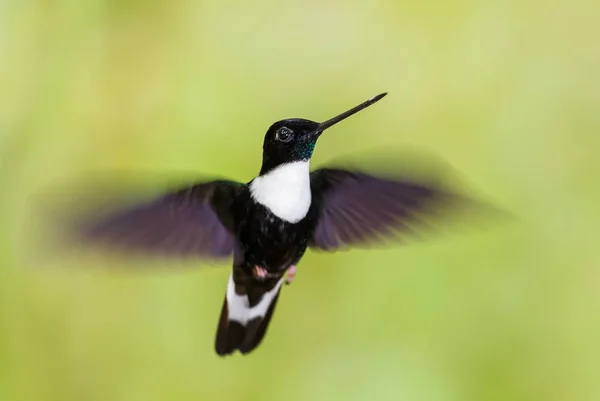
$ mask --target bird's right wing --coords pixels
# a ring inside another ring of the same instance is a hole
[[[232,254],[235,240],[233,232],[233,216],[231,210],[232,201],[243,188],[243,184],[230,181],[221,180],[195,184],[146,202],[129,207],[122,207],[107,214],[98,212],[90,213],[70,224],[68,230],[72,240],[88,245],[106,246],[110,249],[127,252],[133,252],[145,254],[163,254],[167,256],[194,256],[211,259],[227,257]]]
[[[390,238],[402,233],[414,236],[416,226],[426,222],[424,218],[438,215],[444,210],[463,203],[468,204],[469,200],[444,190],[435,184],[371,175],[364,172],[333,168],[322,168],[311,173],[311,184],[313,199],[319,212],[316,228],[309,244],[313,249],[332,251],[354,246],[370,244]]]

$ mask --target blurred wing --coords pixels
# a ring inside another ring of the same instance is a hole
[[[417,213],[433,212],[433,207],[441,202],[452,199],[452,195],[434,187],[410,182],[377,177],[360,172],[329,168],[316,170],[311,174],[311,186],[315,205],[319,211],[316,229],[309,246],[327,251],[332,251],[349,246],[354,246],[380,240],[399,232],[412,233],[414,229],[408,224],[417,221]]]
[[[227,181],[212,181],[191,186],[146,203],[112,213],[106,216],[86,219],[84,223],[77,224],[75,231],[78,240],[89,244],[106,245],[117,250],[185,256],[199,256],[209,258],[221,258],[231,254],[234,246],[232,203],[239,191],[243,189],[243,184]]]

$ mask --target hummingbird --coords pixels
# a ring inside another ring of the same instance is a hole
[[[261,168],[257,176],[247,183],[224,179],[199,182],[118,211],[85,225],[82,234],[86,239],[149,252],[159,251],[208,259],[232,258],[233,262],[217,326],[214,347],[217,355],[226,356],[238,351],[242,354],[248,354],[257,348],[265,336],[284,283],[293,282],[297,266],[308,249],[332,252],[386,238],[400,231],[410,231],[408,223],[412,213],[422,213],[430,201],[443,198],[445,194],[432,185],[379,176],[356,170],[326,167],[310,171],[310,161],[318,140],[326,130],[382,99],[388,93],[382,93],[326,121],[318,122],[300,118],[289,118],[275,122],[268,129],[264,138]]]

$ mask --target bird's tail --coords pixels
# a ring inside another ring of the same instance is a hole
[[[224,356],[232,353],[237,349],[243,354],[247,354],[257,347],[264,337],[276,305],[279,295],[283,278],[278,280],[271,288],[242,288],[238,285],[238,293],[232,276],[230,276],[216,334],[215,347],[217,354]]]

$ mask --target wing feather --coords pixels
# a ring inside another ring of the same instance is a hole
[[[319,211],[316,228],[310,244],[313,248],[317,248],[328,251],[333,251],[344,247],[370,243],[383,240],[399,233],[415,235],[416,231],[413,227],[419,220],[418,215],[429,212],[435,214],[435,207],[454,199],[453,195],[435,186],[371,175],[357,171],[328,168],[315,170],[311,175],[311,186],[314,200]]]
[[[168,255],[191,256],[210,258],[222,258],[232,254],[235,241],[232,224],[233,219],[231,205],[235,197],[243,188],[243,184],[227,181],[212,181],[194,185],[131,207],[117,210],[107,214],[92,213],[76,223],[71,231],[76,239],[85,243],[103,245],[116,250],[146,253],[160,253]]]

